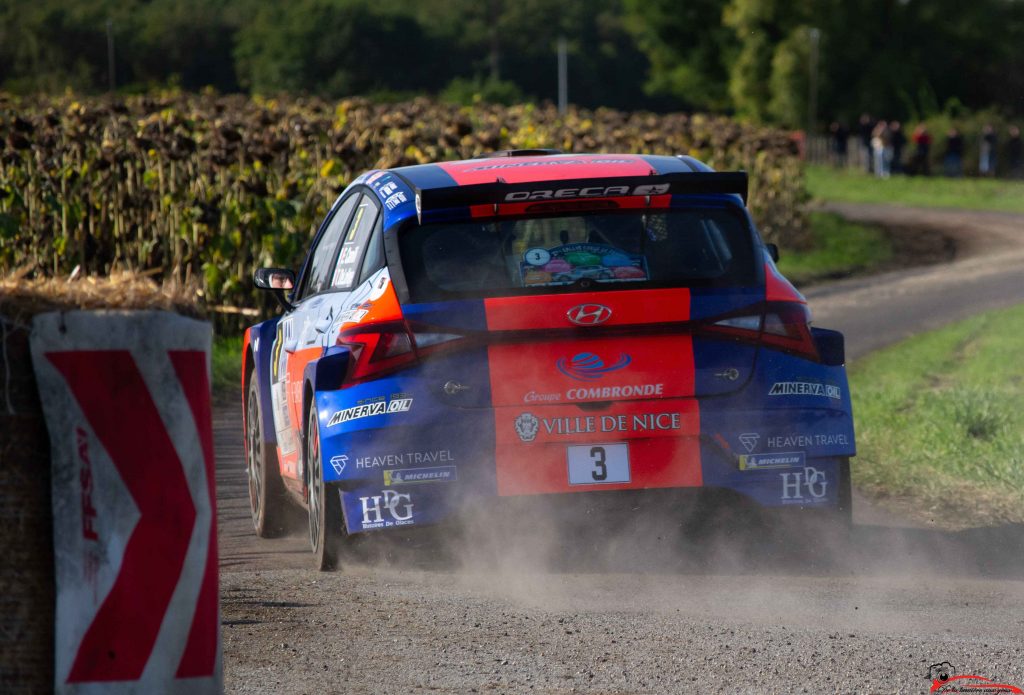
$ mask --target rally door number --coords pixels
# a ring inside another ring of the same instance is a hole
[[[630,482],[630,473],[628,451],[628,445],[624,443],[609,444],[575,445],[567,447],[568,457],[568,473],[570,485],[587,485]]]

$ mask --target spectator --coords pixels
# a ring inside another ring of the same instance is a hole
[[[1008,130],[1009,137],[1006,148],[1008,163],[1009,175],[1014,178],[1024,178],[1024,153],[1022,153],[1022,147],[1021,136],[1019,127],[1015,125],[1011,125]]]
[[[892,146],[891,133],[889,129],[888,124],[885,120],[879,120],[872,132],[871,144],[875,175],[880,178],[889,178],[893,151]]]
[[[996,153],[997,139],[995,131],[991,124],[986,124],[983,126],[981,139],[979,147],[979,174],[982,176],[994,176],[996,165]]]
[[[892,157],[891,170],[893,174],[902,173],[903,169],[902,161],[903,157],[903,150],[906,144],[907,140],[899,120],[892,120],[889,125],[892,150]]]
[[[946,138],[946,148],[944,156],[944,163],[945,175],[949,177],[960,177],[962,174],[962,166],[964,143],[963,137],[954,125],[947,131]]]
[[[930,176],[930,148],[933,141],[925,123],[921,123],[913,131],[912,138],[915,148],[912,163],[914,173],[926,176]]]
[[[833,165],[840,168],[845,168],[847,161],[849,130],[844,124],[834,121],[829,128],[832,140]]]
[[[872,150],[872,134],[874,127],[874,122],[869,114],[865,113],[860,116],[858,127],[861,145],[861,152],[864,164],[868,173],[873,173]]]

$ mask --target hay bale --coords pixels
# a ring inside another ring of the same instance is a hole
[[[0,551],[3,555],[0,575],[0,693],[40,693],[53,691],[55,598],[49,437],[42,411],[30,355],[29,339],[32,317],[41,312],[80,309],[163,309],[194,317],[203,315],[192,294],[181,288],[158,286],[150,280],[124,275],[107,278],[84,278],[71,282],[59,279],[25,281],[13,275],[0,280]]]

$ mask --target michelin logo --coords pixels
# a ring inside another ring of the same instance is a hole
[[[412,469],[384,470],[383,475],[385,486],[440,482],[451,482],[457,480],[456,466],[443,466],[439,467]]]
[[[779,468],[804,467],[805,463],[805,452],[790,452],[788,453],[758,454],[743,455],[739,456],[739,470],[757,470]]]

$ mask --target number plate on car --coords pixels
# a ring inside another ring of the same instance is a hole
[[[587,485],[611,483],[630,483],[630,472],[628,450],[628,445],[624,443],[615,444],[577,445],[567,447],[569,485]]]

